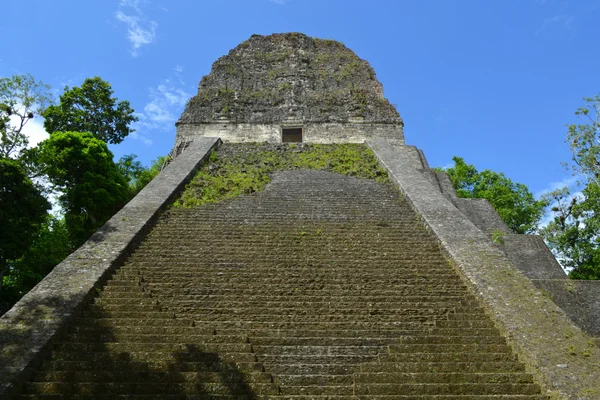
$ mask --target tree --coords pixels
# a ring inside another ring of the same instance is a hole
[[[571,169],[573,174],[582,179],[583,189],[580,194],[572,194],[567,187],[549,193],[545,196],[552,204],[551,212],[552,220],[541,232],[544,238],[561,263],[563,267],[570,271],[568,276],[573,279],[600,279],[600,118],[600,95],[590,98],[583,98],[586,104],[574,113],[586,123],[567,125],[567,141],[571,149],[573,162]]]
[[[112,97],[113,91],[109,83],[104,81],[99,77],[87,78],[81,86],[72,88],[66,87],[58,105],[48,107],[43,114],[45,120],[44,127],[48,133],[73,131],[82,132],[90,132],[97,138],[109,143],[116,144],[122,142],[125,137],[134,131],[129,125],[138,120],[128,101],[117,102],[117,98]]]
[[[50,214],[48,214],[36,234],[34,239],[29,247],[22,257],[10,263],[11,271],[10,275],[5,278],[5,288],[9,295],[4,296],[4,298],[14,304],[21,297],[37,284],[41,280],[58,264],[71,253],[73,249],[70,242],[64,218],[58,218]]]
[[[123,206],[128,199],[128,185],[124,178],[113,161],[113,154],[109,151],[106,143],[87,132],[57,132],[52,134],[50,138],[40,144],[36,156],[42,170],[48,177],[52,185],[62,193],[59,197],[59,201],[65,212],[65,218],[70,239],[75,246],[79,246],[96,230],[102,225],[119,209]]]
[[[584,98],[585,106],[578,108],[575,114],[580,117],[586,124],[574,124],[568,125],[567,139],[572,153],[573,169],[574,174],[584,176],[589,183],[600,183],[600,93],[594,97],[588,98]]]
[[[166,157],[162,156],[152,161],[152,165],[148,168],[143,166],[140,161],[135,160],[137,156],[134,154],[130,154],[121,157],[117,164],[119,170],[129,184],[131,198],[141,191],[150,181],[160,173],[161,169],[165,162]]]
[[[449,175],[459,197],[466,198],[483,198],[489,201],[502,219],[513,232],[522,234],[535,232],[547,206],[547,200],[536,200],[525,184],[515,183],[503,174],[487,170],[480,172],[472,165],[466,163],[463,158],[453,156],[454,166],[445,170]]]
[[[28,178],[23,168],[17,161],[3,157],[0,161],[0,224],[1,228],[0,233],[0,290],[2,287],[4,275],[9,271],[9,261],[20,258],[26,251],[33,241],[41,224],[44,220],[50,205],[43,195],[41,189]]]
[[[30,74],[24,75],[15,75],[10,78],[0,78],[0,157],[6,158],[11,156],[16,152],[25,148],[28,143],[27,137],[24,135],[23,130],[27,123],[33,118],[42,114],[46,107],[52,103],[52,98],[49,86],[40,82],[36,82]],[[11,118],[16,122],[12,124],[10,122]]]

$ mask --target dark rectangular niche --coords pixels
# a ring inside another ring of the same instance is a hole
[[[302,127],[295,127],[293,128],[282,128],[282,142],[287,143],[302,143],[303,129]]]

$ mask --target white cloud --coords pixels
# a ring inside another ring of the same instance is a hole
[[[558,181],[550,182],[547,187],[537,192],[535,195],[536,198],[539,198],[544,195],[555,190],[560,189],[566,187],[570,189],[571,191],[579,187],[578,182],[583,178],[576,176],[570,176]]]
[[[29,143],[28,147],[35,147],[39,143],[49,137],[49,134],[45,130],[43,124],[43,117],[36,117],[31,119],[26,123],[21,132],[28,138]],[[18,116],[12,116],[10,119],[10,124],[15,127],[17,127],[20,120]]]
[[[577,176],[571,176],[559,181],[552,182],[545,188],[539,191],[534,196],[539,199],[544,195],[553,191],[564,188],[567,188],[571,194],[569,198],[576,197],[581,200],[584,198],[583,194],[580,189],[582,187],[579,183],[582,178]],[[550,210],[551,208],[556,206],[558,204],[554,201],[548,208],[545,215],[540,222],[539,229],[546,227],[554,218],[554,214]]]
[[[180,87],[169,79],[167,79],[160,84],[155,88],[149,88],[151,101],[144,107],[144,113],[151,123],[160,124],[173,124],[177,118],[175,112],[180,113],[191,95],[186,92]]]
[[[562,15],[556,15],[550,18],[545,19],[542,24],[542,25],[535,33],[536,36],[540,35],[543,32],[548,29],[552,26],[560,26],[566,29],[570,29],[574,20],[574,16],[561,14]]]
[[[289,2],[291,0],[268,0],[271,2],[277,4],[283,5]]]
[[[115,14],[116,20],[127,25],[127,37],[131,45],[131,53],[134,57],[138,55],[139,49],[143,46],[154,43],[156,39],[156,30],[158,25],[156,21],[150,20],[142,10],[141,6],[149,3],[141,0],[121,0],[119,3],[119,9]]]
[[[143,112],[135,114],[140,119],[135,125],[136,132],[130,136],[143,141],[145,144],[151,144],[151,140],[145,135],[138,132],[150,132],[156,130],[163,130],[172,129],[179,116],[182,112],[188,100],[192,95],[185,90],[185,86],[179,75],[183,71],[183,67],[179,66],[174,67],[175,78],[172,77],[164,80],[155,87],[149,88],[149,101],[144,107]]]

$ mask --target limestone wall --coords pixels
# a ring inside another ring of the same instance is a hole
[[[362,143],[371,138],[384,138],[396,144],[404,144],[402,125],[361,123],[342,123],[306,124],[290,122],[286,124],[234,124],[226,122],[220,124],[177,124],[177,131],[176,142],[184,140],[192,140],[198,137],[218,137],[225,142],[239,143],[244,142],[265,142],[278,143],[282,142],[282,127],[303,127],[303,142],[308,143]]]

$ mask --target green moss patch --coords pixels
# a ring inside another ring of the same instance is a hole
[[[174,207],[194,207],[218,202],[244,194],[249,194],[263,190],[270,181],[270,175],[278,171],[300,169],[313,169],[333,172],[365,179],[374,179],[379,182],[388,182],[387,171],[380,166],[369,148],[362,144],[224,144],[218,152],[214,152],[193,179],[179,199],[174,203]]]

